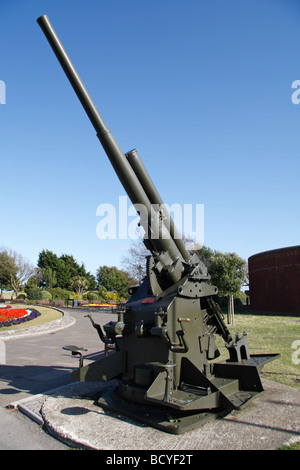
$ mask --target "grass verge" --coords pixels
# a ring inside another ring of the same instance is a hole
[[[237,331],[241,336],[245,330],[247,334],[250,354],[280,353],[280,357],[265,365],[260,377],[275,381],[294,388],[300,391],[300,341],[300,318],[295,316],[262,315],[255,313],[236,313],[234,325],[227,325],[233,337]],[[222,339],[218,337],[216,341],[222,356],[215,361],[227,360],[229,355]],[[300,450],[300,440],[290,445],[281,447],[279,450]]]
[[[267,378],[292,387],[300,391],[300,343],[296,343],[300,338],[300,317],[249,314],[235,314],[235,325],[228,325],[232,337],[237,331],[241,336],[245,330],[247,334],[250,354],[280,353],[280,357],[273,361],[265,365],[261,374],[263,378]],[[221,360],[228,358],[228,353],[222,341],[218,338],[217,343],[221,353]]]

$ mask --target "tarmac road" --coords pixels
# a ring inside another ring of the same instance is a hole
[[[62,329],[51,329],[51,325],[45,325],[42,331],[37,331],[33,328],[28,334],[21,333],[17,336],[8,338],[0,334],[0,344],[1,348],[0,361],[0,450],[42,449],[46,450],[57,449],[66,449],[67,447],[47,434],[35,423],[17,411],[12,411],[7,408],[13,402],[72,383],[70,372],[78,367],[78,358],[71,355],[71,353],[62,349],[63,346],[70,344],[88,349],[84,354],[84,365],[97,359],[97,357],[103,355],[103,344],[100,340],[96,331],[92,326],[88,318],[83,317],[86,313],[91,313],[96,323],[104,324],[115,318],[115,314],[78,308],[61,309],[65,314],[65,325],[72,325]]]
[[[0,406],[0,420],[1,424],[0,437],[0,450],[66,450],[70,448],[52,437],[40,428],[37,423],[34,422],[18,411],[10,411]]]

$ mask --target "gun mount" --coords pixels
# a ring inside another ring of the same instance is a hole
[[[144,242],[151,254],[147,259],[147,274],[140,286],[130,289],[131,297],[118,314],[118,321],[108,323],[101,328],[89,317],[102,342],[115,346],[115,350],[102,359],[82,367],[72,373],[73,379],[83,381],[110,381],[117,378],[118,386],[106,388],[99,400],[99,406],[107,407],[168,432],[177,434],[196,427],[210,419],[229,413],[233,409],[239,408],[263,390],[259,374],[264,364],[278,356],[274,354],[260,355],[250,355],[246,336],[232,338],[215,299],[217,288],[209,283],[210,277],[205,266],[198,257],[187,250],[136,150],[124,154],[98,112],[47,17],[43,15],[37,20],[95,129],[98,138],[125,190],[140,216],[140,223],[145,232]],[[214,362],[219,355],[215,340],[216,335],[222,336],[229,353],[229,359],[225,362]]]

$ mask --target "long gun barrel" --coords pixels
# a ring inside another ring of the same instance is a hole
[[[127,159],[112,134],[105,124],[61,43],[52,26],[46,14],[36,19],[45,35],[64,71],[96,131],[97,135],[120,181],[133,204],[137,207],[143,206],[146,212],[146,217],[141,217],[141,224],[149,238],[150,230],[150,240],[148,239],[146,245],[163,265],[167,270],[171,282],[175,282],[181,279],[185,263],[190,263],[191,259],[167,211],[163,208],[162,212],[153,210],[153,205],[161,205],[162,201],[145,168],[135,151],[128,152]],[[151,233],[151,229],[159,226],[159,232]],[[155,218],[159,219],[159,223],[153,223]]]

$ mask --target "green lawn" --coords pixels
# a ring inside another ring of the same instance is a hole
[[[280,357],[265,365],[260,377],[275,381],[292,387],[300,391],[300,364],[294,363],[300,360],[300,317],[266,315],[238,313],[235,313],[235,325],[227,325],[233,337],[237,331],[240,335],[245,331],[247,334],[250,354],[269,353],[279,353]],[[221,338],[217,338],[217,343],[221,353],[221,359],[228,359],[228,353]],[[284,446],[281,450],[300,450],[300,441],[288,446]],[[294,341],[299,341],[298,345],[293,345]],[[220,361],[219,357],[216,361]]]
[[[264,366],[262,373],[262,378],[267,378],[292,387],[300,391],[300,364],[294,363],[300,360],[300,317],[264,315],[255,314],[235,313],[235,325],[228,325],[232,337],[237,331],[240,335],[245,331],[247,334],[250,354],[280,353],[280,357]],[[222,358],[228,358],[228,353],[222,341],[218,338],[217,343],[222,354]],[[298,346],[293,348],[294,341],[299,341]],[[296,351],[299,350],[299,355]]]

